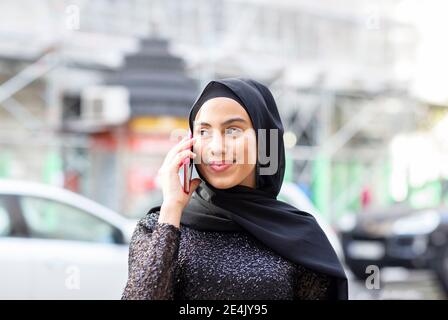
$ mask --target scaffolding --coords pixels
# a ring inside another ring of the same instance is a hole
[[[16,57],[21,48],[2,58],[19,60],[24,69],[12,70],[9,79],[0,85],[0,104],[23,129],[16,139],[11,140],[0,132],[0,144],[27,143],[26,132],[35,139],[59,146],[85,148],[90,147],[82,137],[57,133],[61,117],[61,90],[69,91],[90,83],[101,83],[103,74],[120,67],[126,54],[138,51],[139,39],[153,37],[168,39],[171,51],[186,60],[188,72],[203,86],[211,79],[239,75],[255,78],[267,84],[274,92],[287,132],[292,133],[297,142],[287,150],[294,172],[293,181],[309,185],[316,184],[323,199],[314,199],[329,217],[334,217],[356,199],[370,178],[369,174],[358,175],[357,179],[335,191],[327,188],[333,178],[332,170],[338,163],[358,160],[365,173],[383,169],[387,164],[387,146],[392,136],[400,132],[415,129],[417,121],[427,110],[413,99],[407,89],[409,80],[397,71],[397,63],[413,62],[415,49],[415,28],[397,20],[394,11],[399,1],[382,1],[372,6],[368,1],[346,0],[332,4],[327,1],[186,0],[140,0],[118,1],[107,0],[43,2],[49,10],[41,13],[39,19],[49,20],[52,33],[29,50],[39,53],[34,57]],[[43,81],[46,89],[39,117],[28,111],[26,106],[14,98],[14,94],[37,80]],[[25,27],[14,26],[16,33],[24,32],[20,37],[9,37],[0,29],[0,39],[4,46],[9,42],[9,47],[19,46],[27,36],[36,36]],[[68,167],[86,170],[85,161],[73,157],[66,159]],[[313,170],[318,163],[328,177],[321,182]],[[20,1],[4,1],[3,8],[19,6]],[[38,19],[31,12],[28,19]]]

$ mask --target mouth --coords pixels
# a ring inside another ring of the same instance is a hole
[[[236,161],[210,161],[208,164],[209,167],[215,172],[222,172],[226,170],[232,166],[235,162]]]

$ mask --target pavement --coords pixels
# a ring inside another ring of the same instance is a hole
[[[380,271],[380,276],[379,289],[368,289],[364,281],[355,280],[351,274],[347,274],[349,281],[349,294],[351,300],[442,300],[447,299],[435,276],[431,271],[421,270],[409,270],[402,268],[385,268]]]

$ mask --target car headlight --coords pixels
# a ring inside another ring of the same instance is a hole
[[[428,234],[435,230],[439,226],[440,222],[440,216],[437,211],[433,210],[427,210],[410,216],[401,218],[394,222],[392,229],[393,233],[397,235],[405,235],[410,234],[415,235],[424,234]]]

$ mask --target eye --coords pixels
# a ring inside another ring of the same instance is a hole
[[[200,136],[203,136],[208,134],[208,130],[204,129],[200,129],[199,132]]]
[[[240,129],[235,127],[230,127],[232,128],[227,128],[226,130],[226,134],[231,134],[229,135],[235,136],[240,135],[238,134],[242,131]]]

